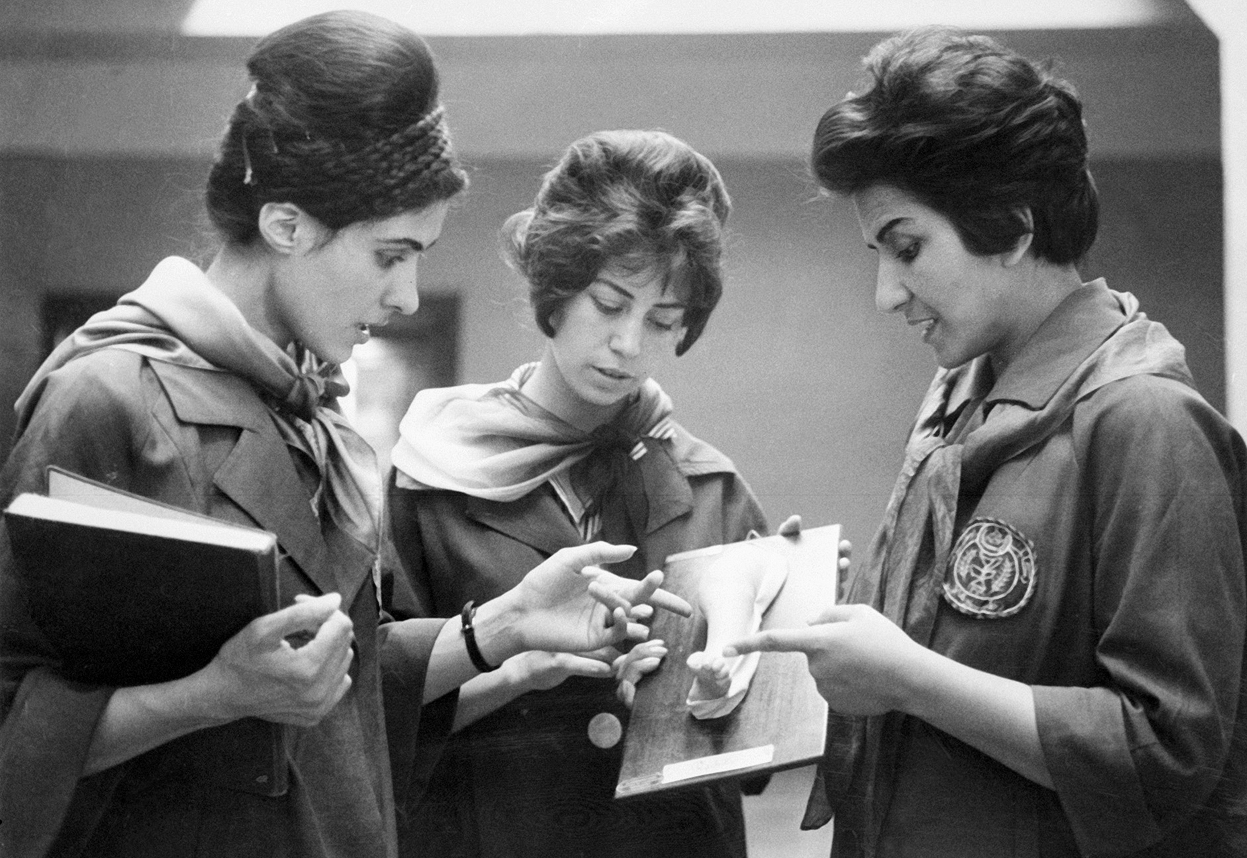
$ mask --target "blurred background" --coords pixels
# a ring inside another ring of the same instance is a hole
[[[138,285],[158,260],[173,253],[205,262],[215,248],[201,212],[201,190],[217,139],[233,106],[249,89],[242,62],[257,37],[297,18],[333,7],[365,8],[404,22],[427,37],[437,55],[453,140],[472,174],[472,190],[452,211],[443,238],[422,263],[422,308],[413,318],[390,325],[355,355],[354,419],[385,457],[410,398],[422,386],[498,380],[540,353],[542,340],[525,306],[523,285],[499,260],[496,232],[506,216],[529,205],[542,175],[572,139],[603,128],[662,128],[686,140],[717,162],[733,196],[725,296],[702,339],[660,383],[673,395],[678,420],[734,458],[775,523],[797,512],[811,525],[835,522],[864,550],[887,499],[914,411],[935,367],[930,352],[899,319],[874,311],[874,256],[864,247],[850,203],[820,196],[804,163],[814,126],[822,111],[860,81],[860,58],[886,33],[923,23],[946,23],[990,32],[1031,58],[1052,57],[1083,94],[1102,202],[1101,235],[1081,273],[1138,295],[1145,310],[1185,343],[1198,386],[1217,408],[1227,404],[1226,309],[1225,192],[1221,119],[1225,45],[1183,0],[1048,0],[1041,10],[1029,2],[699,2],[541,2],[530,0],[343,3],[211,0],[5,0],[0,6],[0,452],[7,453],[13,401],[48,350],[85,317]],[[827,855],[828,831],[796,833],[810,772],[787,773],[750,804],[752,855]],[[1226,21],[1231,1],[1202,0]]]

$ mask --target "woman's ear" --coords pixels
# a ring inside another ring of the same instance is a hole
[[[1028,206],[1017,210],[1016,215],[1019,222],[1023,225],[1024,231],[1018,238],[1013,248],[1006,251],[1002,254],[1002,263],[1006,268],[1015,266],[1024,258],[1031,247],[1034,237],[1034,222],[1033,215]]]
[[[293,203],[279,202],[267,202],[261,208],[258,219],[258,229],[261,236],[270,249],[284,255],[303,252],[312,247],[316,246],[319,224],[301,208]]]

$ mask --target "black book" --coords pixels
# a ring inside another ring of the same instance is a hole
[[[15,562],[32,617],[63,659],[63,672],[69,678],[90,683],[120,686],[154,683],[184,677],[210,663],[222,644],[255,618],[279,608],[276,537],[266,531],[225,522],[116,489],[55,468],[48,469],[49,495],[21,494],[3,511]]]

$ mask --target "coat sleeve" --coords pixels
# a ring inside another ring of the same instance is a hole
[[[1210,406],[1186,388],[1160,379],[1136,378],[1110,385],[1079,406],[1074,427],[1075,444],[1094,505],[1090,541],[1094,571],[1095,656],[1104,680],[1095,687],[1035,687],[1034,693],[1041,744],[1062,805],[1083,852],[1096,855],[1126,854],[1154,844],[1188,823],[1207,803],[1227,767],[1235,734],[1242,731],[1240,703],[1247,604],[1243,549],[1244,450],[1242,440]]]
[[[115,770],[91,777],[92,790],[78,790],[94,728],[112,693],[112,688],[81,685],[61,678],[54,649],[31,620],[13,563],[7,534],[0,523],[0,709],[0,821],[0,855],[42,855],[50,849],[72,809],[79,820],[96,815],[117,775]],[[6,506],[19,492],[46,492],[45,468],[51,464],[124,488],[129,484],[133,450],[140,448],[148,431],[143,383],[137,357],[112,355],[100,360],[80,360],[48,378],[30,420],[0,474],[0,505]]]
[[[423,702],[424,686],[434,643],[447,619],[435,618],[385,622],[380,628],[381,665],[386,726],[396,806],[401,814],[404,809],[418,805],[425,786],[453,725],[457,691],[425,706]]]
[[[420,533],[417,511],[419,492],[399,488],[395,481],[395,473],[392,469],[388,479],[382,522],[382,529],[379,559],[381,565],[383,604],[387,612],[396,619],[436,616],[427,577],[423,540]]]
[[[382,574],[383,606],[389,620],[381,625],[382,677],[386,725],[396,806],[401,826],[406,815],[419,804],[433,770],[452,731],[458,696],[457,690],[425,705],[422,697],[432,645],[446,620],[435,618],[425,574],[426,567],[415,507],[418,492],[397,488],[392,471],[388,482],[379,559]]]

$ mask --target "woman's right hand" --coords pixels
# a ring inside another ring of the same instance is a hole
[[[294,605],[255,619],[225,643],[207,666],[186,677],[164,683],[115,689],[98,721],[83,769],[84,776],[102,771],[193,731],[251,717],[303,727],[315,725],[335,706],[352,684],[348,672],[352,657],[352,622],[339,609],[340,595],[329,594],[318,597],[297,597]],[[311,636],[308,643],[294,647],[286,638]]]
[[[661,589],[662,573],[655,570],[640,581],[615,576],[599,565],[620,562],[631,556],[636,548],[598,542],[561,549],[529,572],[516,587],[480,606],[476,616],[476,638],[484,657],[493,663],[529,649],[581,653],[620,643],[626,638],[645,639],[649,629],[639,620],[648,614],[636,608],[645,603],[689,616],[692,608],[685,601]]]
[[[221,699],[232,718],[252,717],[303,727],[316,725],[340,700],[352,684],[348,672],[353,656],[353,628],[351,620],[339,610],[341,598],[336,592],[316,597],[297,595],[295,604],[255,619],[222,646],[216,657],[205,669],[206,677],[220,685]],[[290,644],[289,637],[311,636],[301,647]]]

